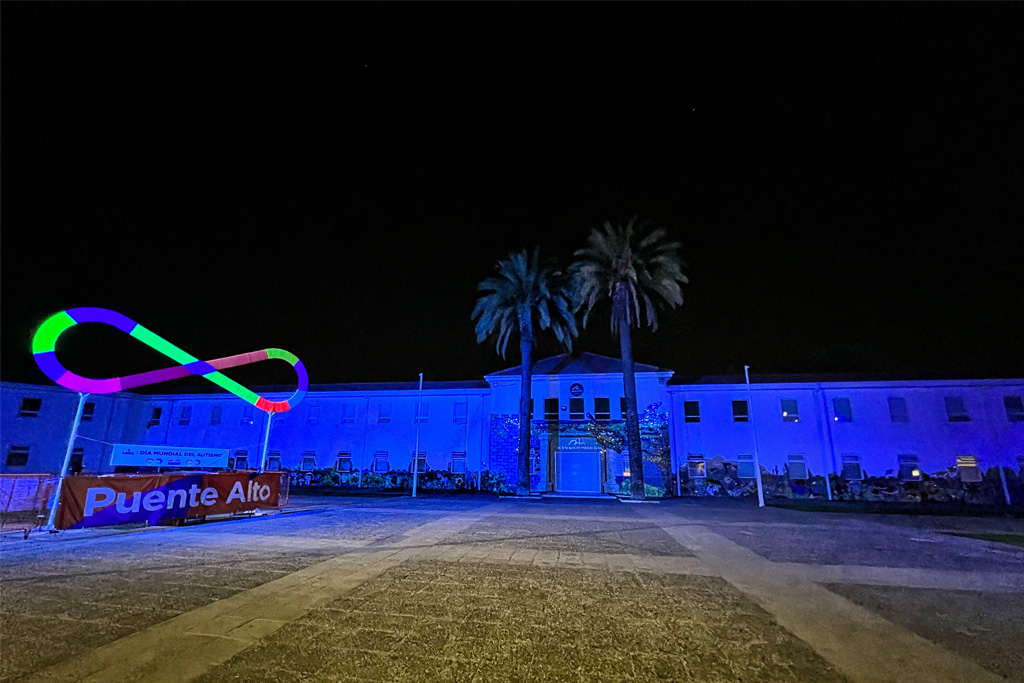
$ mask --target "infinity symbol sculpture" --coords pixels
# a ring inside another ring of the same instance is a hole
[[[122,314],[104,308],[82,307],[63,311],[48,318],[35,333],[32,344],[34,358],[41,371],[59,385],[83,393],[104,394],[168,381],[193,375],[201,376],[218,385],[261,410],[271,413],[287,411],[299,403],[308,389],[308,374],[302,362],[294,355],[284,350],[273,348],[206,361],[199,360]],[[57,338],[68,329],[78,324],[91,322],[108,324],[119,329],[180,364],[179,366],[126,376],[107,379],[89,379],[73,373],[64,368],[56,358],[55,347]],[[224,375],[218,371],[269,359],[281,359],[291,363],[298,376],[298,388],[286,401],[269,401]]]

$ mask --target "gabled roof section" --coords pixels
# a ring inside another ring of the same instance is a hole
[[[327,392],[417,391],[419,386],[418,382],[407,382],[346,383],[338,384],[322,384],[310,385],[308,394]],[[205,381],[202,385],[190,387],[181,387],[174,389],[160,388],[160,385],[149,385],[131,390],[125,393],[157,395],[225,394],[224,389]],[[471,380],[469,381],[424,381],[423,390],[485,390],[491,387],[485,380]],[[290,393],[295,391],[295,385],[270,385],[251,387],[251,390],[261,395],[268,394]]]
[[[759,374],[750,376],[751,385],[771,384],[786,385],[853,385],[860,384],[866,387],[884,385],[920,385],[924,386],[961,383],[983,385],[1000,385],[1019,383],[1024,383],[1024,379],[1002,378],[982,378],[965,375],[959,376],[920,373],[910,374],[867,372],[856,373],[825,373],[809,374],[799,373]],[[745,385],[745,378],[743,374],[731,375],[681,376],[675,376],[666,383],[671,390],[684,390],[685,386],[702,387],[710,387],[716,385]]]
[[[900,379],[911,379],[906,377],[897,377],[884,373],[875,373],[864,372],[860,373],[786,373],[764,374],[751,374],[750,378],[751,384],[774,383],[811,383],[836,382],[881,381]],[[744,384],[746,380],[743,374],[730,375],[674,376],[667,384],[674,385],[691,384],[706,385],[731,384]]]
[[[570,354],[564,354],[539,360],[535,363],[532,371],[534,375],[556,375],[622,373],[622,359],[585,352],[577,352]],[[635,373],[645,373],[672,372],[651,365],[634,363]],[[515,366],[486,376],[487,378],[513,376],[517,378],[520,374],[520,366]]]

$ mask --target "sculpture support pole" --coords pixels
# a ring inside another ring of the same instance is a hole
[[[268,451],[270,428],[275,413],[271,412],[266,412],[267,417],[265,431],[261,451],[260,462],[258,472],[263,473],[266,467],[266,463]]]
[[[41,529],[47,531],[56,532],[54,526],[57,509],[59,505],[63,481],[67,475],[71,458],[86,400],[89,395],[88,393],[80,393],[78,405],[75,417],[73,422],[66,452],[54,495],[51,499],[49,517],[46,525]]]

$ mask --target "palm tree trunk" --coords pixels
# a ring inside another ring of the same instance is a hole
[[[626,440],[629,454],[631,489],[631,499],[638,500],[645,500],[645,486],[643,476],[643,457],[639,426],[634,365],[632,353],[631,323],[625,301],[616,301],[615,311],[622,316],[619,327],[620,347],[623,372],[623,385],[626,402]],[[615,293],[616,299],[625,297],[621,289]]]
[[[530,490],[531,459],[530,436],[531,429],[530,418],[530,403],[532,392],[532,353],[533,339],[531,326],[528,320],[521,326],[520,335],[521,359],[521,393],[519,411],[519,434],[517,495],[530,495]]]

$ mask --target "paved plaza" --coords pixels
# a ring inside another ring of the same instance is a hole
[[[58,534],[4,534],[0,542],[0,679],[7,681],[525,681],[529,680],[832,681],[1024,681],[1024,548],[959,536],[948,532],[1024,532],[1022,520],[819,513],[757,507],[746,502],[677,500],[651,504],[569,499],[501,500],[487,496],[400,498],[293,497],[286,511],[262,517],[176,527],[71,531]]]

